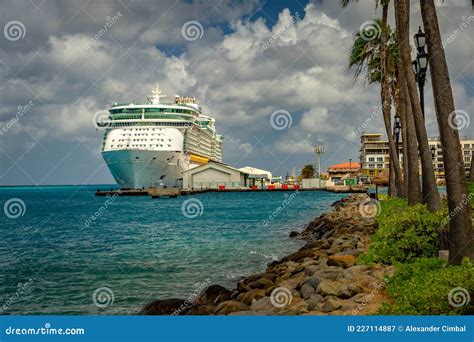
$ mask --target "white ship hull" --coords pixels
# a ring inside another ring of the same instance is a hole
[[[103,152],[103,157],[113,177],[121,188],[139,189],[144,188],[168,186],[166,187],[182,187],[182,172],[193,166],[189,164],[188,159],[182,152],[165,151],[127,150],[120,150],[114,151]]]

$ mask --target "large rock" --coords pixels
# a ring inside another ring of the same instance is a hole
[[[201,305],[216,305],[231,298],[232,292],[224,287],[217,285],[211,285],[199,294],[195,301],[196,304]]]
[[[313,294],[307,301],[307,309],[311,311],[315,310],[319,310],[322,305],[323,305],[324,301],[324,297],[318,294]]]
[[[337,296],[339,291],[337,283],[330,281],[323,281],[318,285],[317,289],[317,293],[322,295],[323,296]]]
[[[286,262],[287,261],[295,261],[295,262],[299,260],[307,257],[311,257],[312,258],[314,254],[313,251],[309,250],[304,250],[302,251],[298,251],[283,258],[282,261]]]
[[[327,265],[346,268],[352,267],[355,263],[356,259],[355,256],[351,255],[333,255],[328,257]]]
[[[315,289],[317,289],[318,285],[321,283],[321,279],[317,277],[313,276],[311,277],[309,277],[304,280],[303,285],[308,285],[314,288]]]
[[[147,304],[139,311],[138,315],[184,315],[191,305],[187,301],[183,299],[171,298],[172,299],[156,300]]]
[[[239,282],[237,285],[237,291],[241,293],[250,291],[251,290],[250,286],[242,282]]]
[[[269,288],[273,286],[273,282],[270,280],[265,278],[261,278],[247,285],[253,289],[265,289]]]
[[[334,311],[342,307],[342,305],[341,301],[336,298],[332,297],[328,297],[323,305],[322,304],[321,310],[326,313]]]
[[[251,305],[250,309],[253,310],[271,310],[275,308],[271,302],[270,298],[268,297],[264,297],[258,300],[256,300],[254,299]]]
[[[348,299],[361,292],[362,290],[360,287],[355,284],[347,284],[349,285],[344,285],[338,288],[338,292],[337,296],[340,298],[344,299]]]
[[[300,296],[304,299],[307,299],[311,297],[311,295],[315,293],[315,289],[311,286],[307,284],[304,284],[301,288],[300,292]]]
[[[245,304],[250,306],[255,298],[255,300],[257,300],[261,298],[265,297],[265,290],[261,289],[251,289],[253,290],[240,294],[237,298],[237,300],[244,303]]]
[[[232,300],[228,301],[225,301],[219,304],[216,310],[215,309],[215,314],[221,315],[225,315],[229,314],[233,312],[237,312],[245,310],[248,310],[248,306],[238,301]]]
[[[305,268],[305,273],[307,276],[311,276],[322,269],[319,267],[321,266],[313,265]]]

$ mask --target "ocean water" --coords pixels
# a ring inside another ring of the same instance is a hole
[[[207,285],[218,283],[231,289],[239,278],[265,269],[266,264],[296,250],[303,242],[288,238],[289,231],[302,229],[307,222],[330,208],[330,204],[346,195],[322,192],[210,193],[171,199],[152,199],[148,197],[94,197],[95,187],[66,187],[0,187],[0,202],[4,210],[0,214],[0,314],[134,314],[146,303],[152,300],[175,297],[186,298]]]

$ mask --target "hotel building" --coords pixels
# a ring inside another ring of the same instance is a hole
[[[389,149],[388,140],[383,139],[383,134],[365,133],[361,135],[360,159],[361,169],[361,176],[364,178],[370,178],[375,176],[383,170],[389,168]],[[441,180],[444,179],[444,166],[442,152],[442,147],[439,138],[429,138],[429,143],[432,155],[433,164],[437,180]],[[461,137],[460,143],[461,143],[464,165],[467,175],[469,171],[471,160],[474,149],[474,140],[466,137]],[[399,148],[400,153],[399,156],[402,167],[403,167],[403,159],[402,144],[400,141]]]

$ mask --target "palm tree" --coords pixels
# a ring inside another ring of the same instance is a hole
[[[398,108],[402,126],[403,142],[404,161],[403,165],[405,177],[406,196],[408,200],[408,205],[414,205],[421,202],[421,195],[419,175],[418,145],[413,116],[411,103],[406,81],[404,66],[399,52],[397,55],[397,87],[399,98],[399,104]],[[399,17],[398,13],[399,7],[395,6],[396,33],[397,41],[400,41],[400,25],[398,21]]]
[[[405,76],[409,94],[415,126],[419,149],[422,168],[423,192],[423,200],[430,211],[437,211],[440,207],[441,203],[434,172],[425,124],[419,100],[414,73],[412,72],[409,38],[409,0],[400,0],[395,3],[396,9],[396,13],[399,32],[399,43],[400,55],[403,66],[402,68]]]
[[[420,0],[422,16],[429,56],[430,71],[437,119],[442,147],[447,191],[448,207],[451,214],[449,237],[450,237],[449,256],[450,263],[459,264],[465,256],[474,260],[474,231],[472,227],[472,220],[469,200],[466,204],[467,192],[467,184],[462,157],[462,153],[456,121],[456,115],[454,102],[447,64],[442,42],[434,0]]]
[[[306,179],[313,178],[315,172],[314,167],[312,164],[309,164],[304,166],[301,172],[301,175],[302,179]]]
[[[392,71],[390,60],[391,55],[388,47],[389,33],[387,22],[389,0],[379,0],[382,7],[382,20],[374,20],[374,25],[368,29],[372,32],[358,32],[351,53],[350,62],[350,66],[357,65],[356,74],[356,79],[364,68],[366,68],[369,83],[376,82],[381,82],[381,93],[382,111],[389,144],[390,171],[389,184],[389,196],[404,196],[403,180],[398,156],[397,147],[392,136],[391,114],[390,77],[389,72]],[[342,0],[341,3],[344,7],[349,4],[350,0]],[[367,40],[368,36],[376,38]],[[377,0],[376,6],[380,5],[378,0]]]

